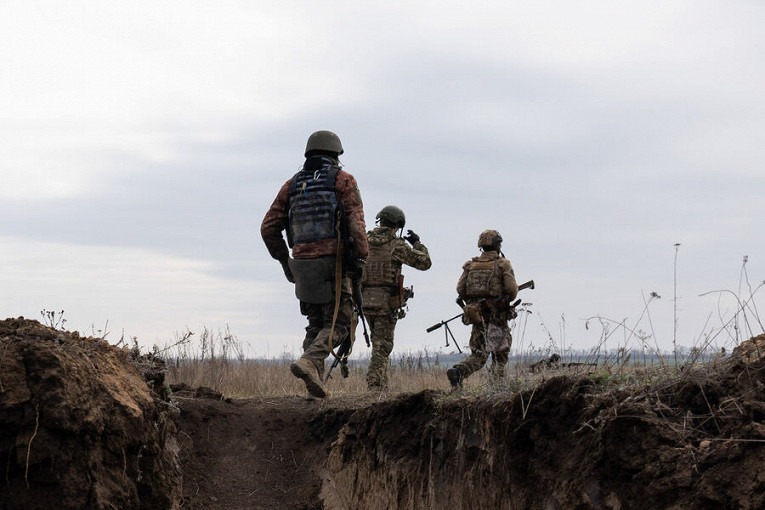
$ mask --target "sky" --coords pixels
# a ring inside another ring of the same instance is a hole
[[[0,3],[0,316],[45,320],[44,311],[64,312],[64,328],[116,342],[133,339],[146,348],[169,345],[186,332],[231,332],[248,356],[299,355],[305,326],[292,287],[261,241],[259,225],[281,184],[301,168],[306,138],[320,128],[337,132],[346,150],[340,161],[359,183],[368,229],[383,206],[398,205],[431,253],[433,268],[424,272],[405,267],[406,285],[415,288],[407,316],[397,324],[395,353],[451,353],[444,327],[427,334],[425,328],[458,315],[455,287],[463,262],[478,254],[477,237],[486,228],[499,230],[519,281],[535,280],[535,289],[522,290],[523,312],[514,325],[513,352],[562,352],[621,347],[658,350],[697,346],[729,347],[764,330],[757,309],[764,309],[765,249],[761,203],[765,185],[765,30],[765,4],[757,1],[345,1],[23,1]],[[457,320],[448,325],[463,348],[470,331]],[[371,351],[360,342],[353,352],[362,357]]]

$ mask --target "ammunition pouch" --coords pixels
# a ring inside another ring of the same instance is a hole
[[[289,259],[289,266],[295,278],[295,293],[297,298],[302,302],[314,304],[326,304],[332,301],[333,295],[335,272],[335,257],[323,257],[314,259]]]
[[[394,310],[403,308],[407,305],[407,301],[412,298],[414,298],[414,294],[413,287],[400,287],[396,288],[392,288],[390,298],[390,308]]]
[[[386,311],[390,310],[392,299],[389,289],[385,287],[369,286],[371,287],[363,287],[362,292],[363,308],[365,312],[369,311],[370,313]]]
[[[466,303],[463,308],[462,322],[466,325],[478,325],[483,324],[483,317],[481,311],[481,302]]]

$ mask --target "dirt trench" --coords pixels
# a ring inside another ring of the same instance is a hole
[[[537,387],[520,392],[500,387],[489,396],[453,395],[432,391],[383,398],[373,395],[308,401],[300,396],[229,400],[208,389],[176,386],[170,394],[163,382],[161,362],[94,340],[55,331],[30,320],[0,320],[0,467],[0,510],[45,508],[126,509],[423,509],[462,508],[532,509],[765,508],[765,472],[762,468],[765,440],[765,334],[743,343],[732,355],[716,363],[644,385],[617,384],[580,374],[546,373]]]

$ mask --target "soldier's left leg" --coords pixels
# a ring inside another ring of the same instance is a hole
[[[512,343],[512,335],[505,319],[502,323],[502,329],[504,340],[501,345],[500,349],[491,353],[492,363],[489,369],[490,374],[494,380],[499,380],[504,378],[506,371],[506,367],[509,360],[509,354]]]
[[[489,353],[486,351],[484,329],[483,325],[473,325],[469,344],[472,353],[463,361],[454,365],[453,369],[457,370],[460,382],[483,367],[488,359]]]

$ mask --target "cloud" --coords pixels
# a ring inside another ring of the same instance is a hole
[[[5,302],[9,310],[60,306],[43,300],[67,303],[67,313],[129,323],[149,341],[199,319],[230,322],[234,332],[271,351],[300,344],[303,331],[292,290],[260,241],[259,225],[279,186],[300,167],[306,137],[316,129],[336,130],[347,149],[342,160],[359,181],[370,228],[377,210],[391,203],[401,206],[434,255],[431,271],[406,273],[417,292],[410,315],[399,325],[400,347],[437,346],[443,341],[423,329],[454,312],[454,286],[462,263],[476,253],[475,238],[487,226],[501,230],[520,279],[535,278],[539,288],[528,293],[549,331],[560,337],[560,317],[572,329],[594,314],[640,316],[643,293],[660,291],[655,326],[673,325],[666,290],[671,287],[673,244],[681,241],[682,314],[704,320],[709,300],[695,294],[736,282],[740,256],[751,252],[751,275],[758,274],[759,233],[763,115],[761,6],[750,3],[721,7],[715,2],[648,3],[482,2],[467,4],[435,2],[235,2],[223,4],[172,1],[159,4],[83,2],[32,2],[0,7],[0,61],[9,72],[0,77],[0,129],[5,143],[0,158],[0,213],[6,261],[13,262],[22,303]],[[150,303],[168,319],[151,318],[145,296],[165,296]],[[101,310],[111,287],[120,305]],[[537,320],[534,344],[548,336]],[[569,333],[572,342],[598,342]],[[96,295],[81,282],[98,282]]]

